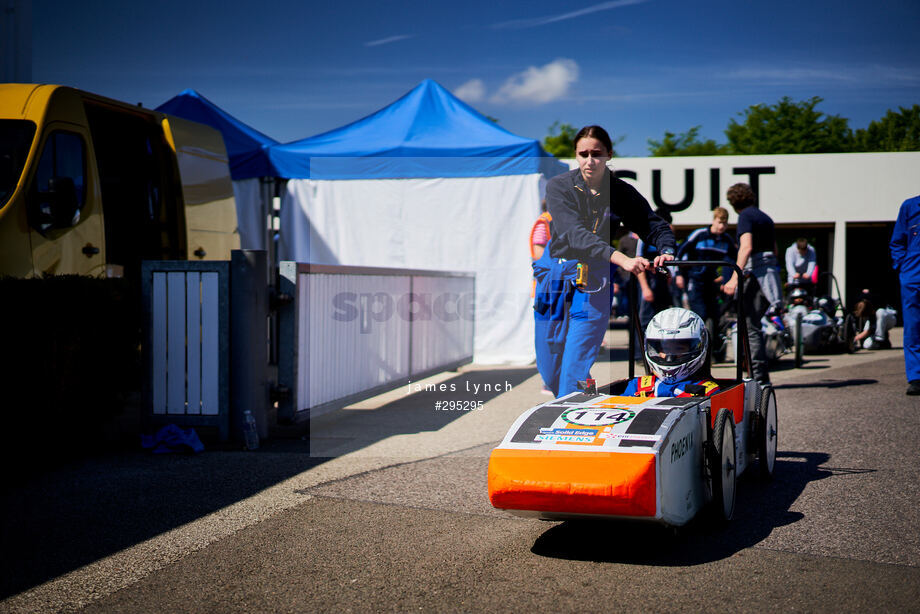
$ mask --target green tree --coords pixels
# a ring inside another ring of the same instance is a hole
[[[543,149],[557,158],[574,158],[575,156],[573,139],[578,131],[572,125],[555,121],[549,128],[549,132],[543,141]]]
[[[549,133],[544,139],[542,144],[543,149],[557,158],[575,158],[574,139],[578,131],[575,127],[570,124],[556,121],[549,128]],[[625,136],[615,137],[611,136],[612,146],[611,156],[616,158],[617,154],[615,148],[617,144],[623,141]]]
[[[910,108],[899,107],[899,114],[889,109],[884,117],[876,121],[872,121],[866,129],[859,129],[855,131],[853,147],[854,151],[874,152],[897,151],[920,151],[920,105],[915,104]]]
[[[679,135],[666,131],[662,141],[648,140],[648,146],[651,156],[659,157],[670,156],[699,156],[720,155],[726,153],[727,146],[718,144],[712,139],[701,141],[698,135],[701,126],[698,125]]]
[[[725,133],[728,140],[728,153],[737,154],[829,153],[850,151],[852,147],[852,132],[848,126],[848,120],[839,116],[827,116],[814,108],[824,99],[816,96],[805,101],[795,102],[784,96],[776,105],[757,104],[738,114],[744,117],[742,124],[731,119]]]

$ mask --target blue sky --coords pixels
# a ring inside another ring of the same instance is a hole
[[[623,141],[616,147],[621,156],[648,156],[647,140],[701,125],[701,136],[723,142],[728,121],[752,104],[773,104],[786,95],[797,101],[822,96],[818,111],[850,119],[850,128],[863,128],[889,110],[920,104],[920,1],[886,0],[858,3],[845,0],[747,1],[620,0],[578,3],[540,0],[506,3],[479,1],[335,2],[167,0],[150,4],[100,0],[88,2],[33,0],[33,81],[71,85],[111,97],[155,107],[186,88],[193,88],[241,120],[282,143],[303,138],[358,120],[395,100],[426,78],[434,79],[515,134],[542,139],[555,120],[577,126],[598,122]]]

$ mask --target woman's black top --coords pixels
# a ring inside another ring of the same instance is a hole
[[[590,259],[608,261],[615,250],[611,243],[612,237],[621,224],[627,229],[636,233],[644,241],[655,245],[660,252],[673,251],[676,246],[675,238],[668,223],[654,213],[645,198],[633,187],[615,176],[608,170],[608,182],[599,194],[592,196],[578,168],[549,179],[546,190],[547,207],[552,217],[550,252],[551,257],[584,260]]]

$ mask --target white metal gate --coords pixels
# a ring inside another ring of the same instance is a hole
[[[149,306],[145,360],[150,370],[145,384],[148,403],[147,417],[154,423],[167,423],[217,426],[222,440],[229,437],[229,287],[230,263],[226,261],[193,262],[145,261],[142,265],[142,289],[145,305]]]
[[[294,299],[281,313],[279,344],[279,383],[291,394],[279,403],[279,420],[298,421],[422,378],[472,361],[473,345],[475,278],[472,273],[465,273],[304,264],[292,262],[280,262],[282,292]]]

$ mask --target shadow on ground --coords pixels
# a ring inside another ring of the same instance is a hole
[[[310,439],[300,431],[296,436],[268,440],[256,451],[246,452],[226,446],[212,446],[198,455],[151,455],[140,450],[138,434],[135,445],[102,452],[90,445],[37,470],[24,471],[27,467],[5,467],[4,477],[18,471],[24,474],[14,481],[3,480],[0,504],[0,599],[16,594],[245,499],[265,489],[338,456],[395,435],[437,430],[463,415],[466,411],[436,411],[435,401],[488,401],[536,374],[534,367],[515,369],[477,370],[462,372],[441,382],[447,385],[447,392],[433,391],[407,395],[378,408],[348,412],[340,426],[362,436],[341,438],[331,455],[310,449]]]
[[[796,522],[804,516],[789,509],[809,482],[828,478],[847,471],[821,467],[830,457],[824,453],[779,452],[777,460],[775,479],[767,483],[747,476],[738,482],[735,516],[731,522],[723,525],[708,518],[706,509],[694,520],[677,530],[652,524],[610,520],[566,521],[548,530],[537,539],[532,548],[533,554],[562,559],[646,565],[673,566],[696,565],[723,559],[752,546],[766,538],[775,528]]]
[[[878,383],[877,379],[868,379],[855,378],[851,379],[824,379],[813,382],[805,383],[794,383],[778,384],[773,387],[776,389],[822,388],[835,388],[870,385]]]

